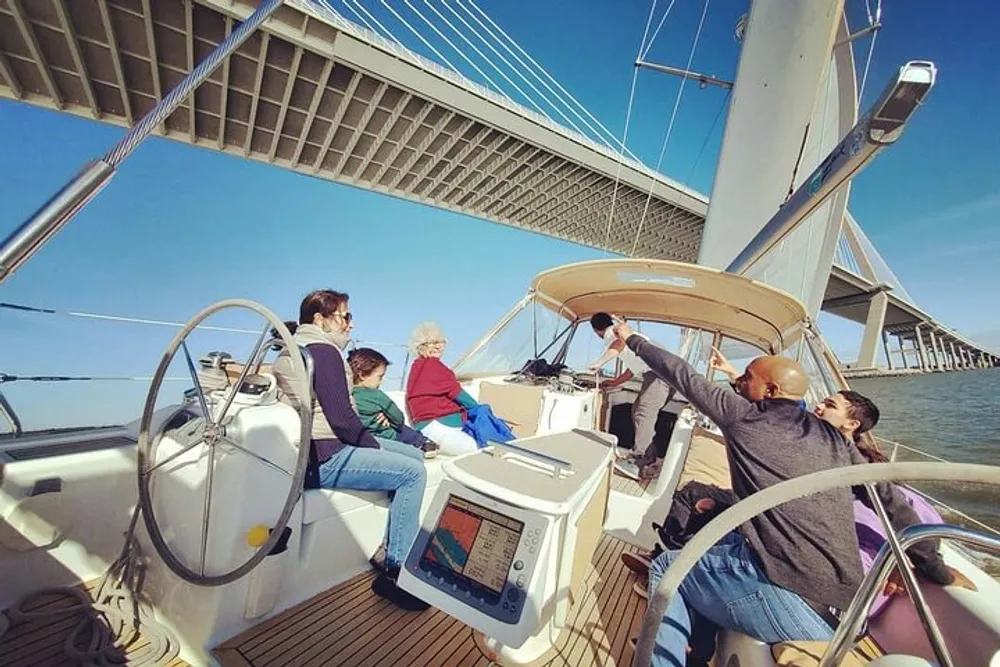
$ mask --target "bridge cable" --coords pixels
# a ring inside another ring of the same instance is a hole
[[[499,73],[501,77],[511,85],[526,100],[540,113],[551,121],[551,116],[530,96],[513,81],[510,77],[473,43],[466,37],[464,33],[460,30],[427,0],[423,0],[430,10],[446,25],[462,39],[467,44],[489,65]],[[574,129],[582,134],[584,133],[577,127],[570,122]]]
[[[659,172],[673,129],[687,80],[686,76],[681,80],[675,102],[655,169],[655,171]],[[685,69],[690,71],[704,25],[710,3],[710,0],[705,0],[702,12],[689,55]],[[630,256],[634,257],[645,221],[649,209],[656,180],[652,180],[647,195],[643,211],[639,223]]]
[[[385,0],[380,1],[393,15],[397,19],[406,27],[426,46],[446,65],[455,73],[461,75],[461,73],[453,64],[418,31],[408,22]]]
[[[375,25],[382,29],[391,40],[397,44],[402,45],[402,42],[383,24],[379,21],[377,17],[371,12],[358,0],[341,0],[346,4],[349,2],[356,6],[375,23]]]
[[[556,94],[545,80],[535,70],[541,73],[599,127],[609,136],[613,137],[615,145],[620,145],[616,135],[612,132],[569,92],[543,67],[536,61],[508,34],[498,25],[476,4],[475,0],[465,0],[498,32],[533,65],[535,69],[527,68],[551,93]],[[505,43],[501,42],[505,49],[513,55],[523,65],[527,67],[521,59]],[[638,158],[626,149],[630,157],[638,162]],[[572,112],[579,117],[576,111],[569,107]],[[462,0],[456,0],[457,4],[462,5]],[[645,166],[640,164],[640,166],[648,170]],[[482,22],[476,19],[481,26]]]
[[[460,49],[439,29],[415,7],[411,4],[410,0],[403,0],[404,4],[412,11],[432,29],[436,35],[446,43],[481,76],[499,93],[503,95],[504,91],[491,78]]]
[[[548,97],[517,67],[512,63],[486,38],[454,8],[445,0],[440,3],[445,7],[473,34],[513,72],[522,80],[564,120],[582,135],[586,136],[563,111]],[[577,113],[577,117],[582,119],[584,123],[592,132],[596,132],[590,124]],[[597,131],[598,139],[603,143],[607,144]],[[562,99],[558,101],[565,103]],[[551,117],[546,113],[546,117]]]
[[[348,0],[342,0],[342,4],[357,17],[357,19],[363,23],[365,27],[373,33],[378,34],[378,31],[368,20],[349,4]],[[330,11],[342,16],[344,15],[335,9],[328,0],[318,0],[319,4],[320,4]]]
[[[590,131],[590,137],[611,150],[616,150],[617,137],[597,121],[597,128],[555,89],[501,39],[499,35],[481,21],[470,9],[457,0],[456,5],[505,51],[511,55],[523,69],[519,69],[494,48],[490,42],[462,17],[460,13],[444,0],[441,3],[454,14],[495,53],[499,56],[508,67],[550,105],[554,111],[558,114],[582,136],[587,137],[587,133],[581,130],[559,106],[541,92],[531,79],[525,74],[524,70],[530,73],[532,77],[540,82],[543,87]],[[585,107],[577,102],[586,114],[594,118]],[[520,49],[516,42],[507,35],[511,42]],[[630,158],[638,159],[630,153]],[[606,137],[612,137],[610,143]]]

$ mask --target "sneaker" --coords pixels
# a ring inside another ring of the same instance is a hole
[[[616,461],[614,467],[616,472],[628,478],[638,481],[640,478],[640,471],[639,467],[635,462],[628,460]]]
[[[397,586],[398,568],[393,568],[393,570],[381,572],[372,583],[372,590],[375,594],[388,600],[397,606],[405,610],[418,612],[428,609],[430,605],[400,588]]]
[[[385,570],[386,549],[384,544],[380,544],[374,555],[368,560],[374,570],[381,572]]]
[[[421,447],[425,459],[430,459],[438,456],[440,448],[436,442],[428,440]]]
[[[631,571],[643,577],[647,577],[651,560],[647,555],[628,552],[621,554],[621,559],[624,565]]]
[[[644,599],[648,599],[648,581],[636,581],[633,585],[633,591],[637,594]]]

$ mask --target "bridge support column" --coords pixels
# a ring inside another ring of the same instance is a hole
[[[909,365],[907,357],[907,352],[904,341],[903,336],[897,335],[898,352],[899,352],[901,359],[901,368],[908,369]]]
[[[932,370],[942,370],[940,356],[937,347],[935,335],[933,329],[929,329],[929,333],[930,345],[933,356],[933,365]]]
[[[882,333],[882,340],[888,368],[892,370],[895,368],[892,356],[892,351],[890,347],[889,340],[889,334],[883,330]]]
[[[877,342],[882,334],[889,298],[885,292],[878,292],[872,295],[857,364],[859,368],[872,368],[877,367]]]
[[[938,358],[938,368],[943,371],[948,370],[947,360],[945,356],[943,341],[938,338],[935,342],[935,354]],[[935,340],[933,329],[931,332],[932,340]]]
[[[957,355],[955,346],[953,341],[949,341],[949,345],[953,370],[960,370],[960,365],[958,355]]]
[[[918,355],[918,366],[923,372],[927,372],[931,369],[929,357],[923,340],[922,331],[919,324],[914,326],[915,344]]]

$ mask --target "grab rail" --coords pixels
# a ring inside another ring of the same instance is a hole
[[[840,665],[852,642],[861,634],[867,614],[877,595],[884,587],[892,568],[897,562],[890,545],[886,544],[879,551],[871,568],[843,617],[824,655],[821,659],[819,667],[833,667]],[[931,525],[927,524],[908,527],[899,533],[899,544],[904,550],[921,541],[934,538],[942,538],[976,546],[984,550],[1000,554],[1000,539],[978,533],[962,527],[947,525]]]
[[[569,473],[573,471],[573,467],[572,463],[552,456],[523,447],[509,443],[502,443],[491,441],[488,443],[491,448],[494,455],[500,454],[501,456],[505,450],[511,453],[518,454],[553,467],[555,476],[561,476],[562,473]]]

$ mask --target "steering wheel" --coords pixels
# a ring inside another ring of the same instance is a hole
[[[847,466],[820,471],[782,482],[754,494],[727,509],[702,528],[683,548],[660,581],[656,591],[650,597],[635,651],[633,667],[650,667],[655,636],[668,605],[687,575],[702,556],[724,536],[758,514],[789,501],[836,488],[883,482],[919,481],[958,482],[1000,485],[1000,467],[975,464],[950,463],[942,466],[939,462],[898,462]]]
[[[301,423],[295,470],[284,468],[249,450],[227,435],[226,428],[232,417],[231,409],[237,393],[246,380],[251,368],[263,359],[269,349],[280,342],[289,353],[295,377],[293,389],[297,397],[312,397],[305,363],[290,332],[281,319],[264,306],[250,300],[225,300],[207,307],[190,320],[177,334],[166,349],[154,375],[143,409],[138,436],[138,495],[145,526],[153,546],[170,570],[185,581],[202,586],[219,586],[235,581],[248,573],[268,555],[278,542],[302,493],[311,437],[312,405],[308,398],[297,407]],[[283,506],[277,511],[267,539],[242,563],[223,572],[206,573],[205,564],[213,502],[213,476],[216,466],[216,453],[221,446],[227,452],[240,452],[288,478],[289,488]],[[210,403],[202,387],[187,344],[187,337],[207,319],[225,309],[242,309],[252,311],[267,321],[237,382]],[[178,556],[165,538],[154,507],[154,478],[158,475],[171,475],[181,466],[167,467],[174,460],[190,452],[208,458],[201,531],[199,568],[195,570]],[[178,351],[182,350],[194,387],[193,393],[197,401],[171,413],[166,419],[154,414],[158,397],[168,369]],[[159,461],[156,455],[163,436],[168,433],[183,446]]]

